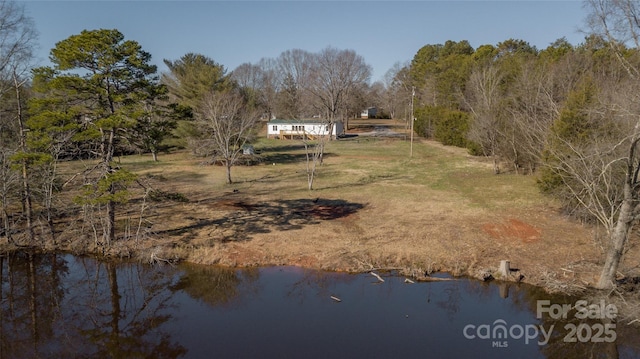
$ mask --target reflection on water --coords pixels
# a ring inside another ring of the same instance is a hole
[[[174,358],[187,354],[187,349],[175,341],[163,327],[171,317],[172,306],[171,293],[166,289],[174,280],[174,271],[163,268],[126,264],[118,265],[64,255],[24,255],[0,257],[1,279],[0,358],[19,358],[112,357],[117,358],[150,356],[160,358]]]
[[[185,265],[180,267],[183,272],[177,283],[172,286],[172,291],[183,291],[188,294],[191,298],[199,300],[212,306],[225,305],[234,305],[251,298],[257,293],[257,281],[259,277],[259,270],[255,268],[240,270],[213,266],[195,265]]]
[[[403,278],[386,275],[384,284],[369,274],[353,275],[281,267],[239,270],[186,264],[178,267],[107,263],[68,255],[26,255],[0,256],[0,358],[60,358],[64,357],[119,358],[149,357],[154,358],[238,358],[328,357],[337,358],[464,358],[640,358],[639,330],[620,324],[615,331],[617,337],[614,343],[566,343],[567,331],[565,325],[596,327],[605,321],[577,319],[574,312],[568,314],[566,320],[558,321],[547,315],[540,319],[536,317],[537,299],[549,299],[551,303],[575,303],[576,298],[550,297],[536,288],[505,284],[497,285],[465,280],[407,284]],[[483,339],[483,327],[495,335],[496,323],[503,323],[507,329],[536,327],[551,331],[548,343],[538,346],[542,334],[526,342],[515,329],[506,337]]]

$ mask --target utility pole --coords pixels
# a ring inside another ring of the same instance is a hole
[[[414,120],[415,122],[414,115],[414,103],[415,91],[415,87],[412,87],[411,104],[410,118],[411,122],[410,131],[411,131],[410,136],[410,157],[412,157],[413,151],[413,145],[414,125]]]

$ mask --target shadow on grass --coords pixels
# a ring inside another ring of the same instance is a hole
[[[287,153],[273,153],[271,154],[262,154],[262,162],[268,164],[272,163],[283,164],[287,164],[305,162],[306,160],[306,153],[299,153],[295,154]],[[323,156],[326,160],[326,158],[335,156],[335,154],[329,153],[324,153]]]
[[[338,139],[339,140],[346,140],[353,139],[359,137],[359,135],[357,134],[352,134],[348,133],[350,134],[344,134],[339,136]]]
[[[304,148],[305,150],[304,144],[286,144],[288,145],[279,146],[275,146],[261,147],[257,149],[262,153],[267,152],[281,152],[300,151],[304,151]]]
[[[301,162],[306,161],[306,154],[302,153],[295,154],[287,153],[278,153],[264,154],[264,152],[261,156],[262,158],[262,162],[266,164],[274,163],[281,164],[286,164],[297,163]]]
[[[201,173],[188,171],[182,171],[171,175],[171,180],[177,182],[184,182],[202,180],[202,178],[204,178],[209,174],[205,173]]]
[[[224,211],[219,218],[204,218],[186,217],[192,224],[158,233],[176,236],[191,234],[195,231],[203,231],[207,236],[215,241],[225,242],[250,240],[254,234],[301,229],[306,226],[346,217],[364,208],[365,204],[349,202],[344,200],[326,199],[319,198],[313,199],[278,200],[269,202],[252,203],[240,198],[218,198],[207,205],[211,209]]]

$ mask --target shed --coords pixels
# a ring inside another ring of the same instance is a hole
[[[375,107],[369,107],[361,112],[361,118],[364,119],[375,118],[377,115],[377,108]]]
[[[247,144],[242,147],[243,155],[253,155],[255,154],[255,150],[253,146]]]

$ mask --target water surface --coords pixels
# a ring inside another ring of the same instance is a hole
[[[466,279],[412,284],[392,273],[381,273],[384,283],[368,273],[355,275],[308,270],[292,267],[255,268],[242,270],[185,264],[179,266],[126,263],[116,264],[68,255],[29,256],[25,254],[1,257],[0,358],[7,358],[99,358],[127,358],[140,357],[163,358],[522,358],[640,358],[640,331],[621,324],[615,327],[615,341],[611,343],[591,341],[568,343],[566,325],[581,325],[595,328],[608,320],[579,320],[572,311],[565,320],[556,320],[547,315],[537,318],[537,300],[546,299],[553,303],[574,303],[578,298],[550,297],[534,287],[524,285],[485,283]],[[549,341],[541,345],[543,334],[532,338],[518,337],[518,327],[532,330],[533,326],[550,331]],[[500,331],[493,331],[499,323],[513,331],[499,338]],[[477,328],[489,328],[490,337],[482,338],[484,332]]]

